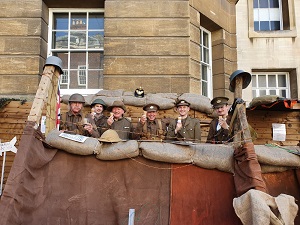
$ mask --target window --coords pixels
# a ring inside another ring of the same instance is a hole
[[[249,26],[249,38],[270,37],[296,37],[297,35],[295,23],[294,0],[248,0]]]
[[[201,70],[201,79],[202,91],[202,95],[211,98],[212,96],[212,76],[211,67],[212,63],[211,48],[211,33],[205,29],[201,27],[200,30],[200,48],[201,54],[200,52],[201,58],[200,56]]]
[[[281,15],[282,9],[281,4],[281,0],[255,0],[253,1],[254,15],[254,31],[259,31],[282,30],[282,13]]]
[[[86,66],[78,66],[78,85],[81,86],[86,86]]]
[[[64,69],[63,74],[61,74],[60,80],[60,84],[65,85],[69,84],[68,83],[68,72],[69,71],[65,70]]]
[[[252,86],[253,98],[265,95],[277,95],[281,97],[288,98],[290,98],[290,90],[289,73],[285,72],[281,72],[277,73],[273,72],[274,73],[260,73],[252,74]]]
[[[103,66],[104,44],[104,15],[103,10],[93,9],[92,10],[84,9],[79,11],[77,10],[50,9],[49,38],[49,55],[54,55],[62,59],[63,63],[63,68],[64,74],[60,77],[61,90],[62,94],[68,94],[68,90],[72,93],[77,92],[84,94],[94,93],[103,87]]]

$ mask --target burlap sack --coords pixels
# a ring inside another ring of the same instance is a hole
[[[93,152],[99,152],[101,149],[101,143],[95,138],[88,137],[83,143],[78,142],[64,138],[59,136],[61,132],[55,129],[51,130],[46,137],[45,141],[50,145],[58,149],[60,149],[73,154],[82,155],[91,155],[95,153]]]
[[[103,142],[102,144],[102,148],[98,151],[95,152],[96,156],[97,159],[104,160],[116,160],[130,158],[135,157],[139,155],[139,150],[137,141],[133,140],[129,140],[129,141],[114,143],[107,143]]]
[[[193,161],[192,158],[195,153],[195,150],[189,146],[175,145],[175,144],[159,142],[142,142],[141,144],[140,142],[140,147],[142,155],[146,158],[157,161],[173,163],[190,163]]]
[[[194,164],[197,166],[208,169],[217,169],[224,172],[234,173],[233,164],[233,147],[228,145],[204,144],[199,144],[192,147],[195,149],[195,153],[193,157]]]
[[[174,107],[175,105],[175,99],[164,97],[163,95],[159,94],[147,94],[146,96],[146,100],[147,104],[152,103],[159,105],[160,109],[162,110],[166,109],[170,109]]]

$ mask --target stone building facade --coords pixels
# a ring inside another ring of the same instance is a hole
[[[287,0],[263,1],[267,3],[273,2],[274,4],[267,5],[259,4],[260,1],[254,0],[241,0],[236,4],[237,30],[237,55],[238,69],[252,73],[252,82],[243,92],[243,96],[247,102],[251,101],[254,97],[265,95],[277,95],[285,98],[300,99],[299,87],[300,83],[299,79],[300,51],[300,38],[299,40],[300,30],[296,28],[300,23],[300,2],[296,0]],[[270,15],[270,19],[266,19],[266,15]]]
[[[87,1],[71,0],[60,1],[56,0],[26,0],[10,1],[0,0],[2,10],[0,14],[0,54],[1,59],[0,82],[0,96],[25,96],[34,95],[37,89],[46,58],[51,55],[56,55],[63,60],[64,77],[61,81],[61,89],[69,89],[83,93],[90,89],[96,90],[103,89],[122,89],[126,91],[134,90],[140,86],[148,93],[168,92],[187,93],[201,93],[211,98],[218,95],[230,96],[228,89],[229,76],[237,67],[236,40],[236,25],[235,14],[236,0],[162,0],[154,1],[142,0],[138,1],[124,0],[91,0]],[[88,21],[100,21],[103,27],[99,30],[94,27],[87,25]],[[81,11],[91,16],[87,19],[82,19]],[[67,19],[69,24],[64,31]],[[80,62],[74,61],[80,58]]]

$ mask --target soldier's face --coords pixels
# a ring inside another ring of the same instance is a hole
[[[79,102],[71,102],[70,105],[71,111],[76,114],[80,112],[83,106],[83,103]]]
[[[229,106],[228,105],[224,105],[215,109],[219,117],[220,116],[227,116],[228,114]]]
[[[147,112],[147,117],[149,121],[154,121],[157,115],[157,112],[155,111],[150,111],[152,112]]]
[[[190,107],[186,106],[179,106],[177,109],[178,113],[179,111],[180,116],[184,116],[188,115],[188,113],[190,109]]]
[[[95,104],[93,108],[94,108],[94,112],[98,114],[101,114],[103,111],[103,106],[100,104]]]
[[[112,111],[114,115],[114,118],[118,119],[122,117],[124,113],[124,110],[122,108],[118,107],[113,107]]]

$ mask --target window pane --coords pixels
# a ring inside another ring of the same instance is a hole
[[[286,76],[284,75],[278,75],[278,87],[286,87]]]
[[[203,49],[203,62],[208,63],[209,63],[209,49]]]
[[[277,0],[269,0],[270,2],[270,8],[279,8],[279,1]]]
[[[104,18],[103,14],[95,13],[90,13],[89,16],[89,21],[88,28],[89,30],[94,29],[104,29]]]
[[[266,90],[259,90],[259,95],[261,96],[266,95]]]
[[[281,97],[285,97],[286,98],[287,97],[287,93],[286,90],[281,90],[280,89],[279,94]]]
[[[71,31],[70,34],[70,48],[75,49],[85,49],[86,47],[86,32],[84,31]]]
[[[86,64],[86,52],[74,52],[70,53],[70,69],[77,69],[79,64],[80,65],[85,66]]]
[[[259,0],[259,7],[262,8],[268,8],[269,7],[268,2],[268,0]]]
[[[207,83],[206,82],[202,82],[202,95],[204,96],[208,96],[208,90]]]
[[[270,21],[271,29],[272,30],[280,30],[280,21]]]
[[[54,31],[53,34],[53,43],[52,48],[57,49],[68,48],[68,32],[60,32]]]
[[[53,17],[54,19],[54,24],[53,22],[54,26],[53,29],[56,30],[68,30],[68,20],[69,22],[68,17],[69,19],[68,14],[69,13],[56,13],[56,15],[55,13]]]
[[[87,20],[86,17],[86,13],[72,13],[71,15],[71,19],[72,23],[71,26],[71,30],[86,30],[86,24]]]
[[[207,80],[207,66],[203,64],[202,65],[202,72],[201,70],[202,74],[202,80],[208,81]]]
[[[259,31],[259,22],[255,21],[254,24],[254,29],[255,31]]]
[[[209,39],[207,38],[209,38],[207,33],[203,32],[203,41],[202,45],[205,45],[203,46],[208,47],[209,43]]]
[[[92,89],[96,89],[103,86],[103,71],[101,70],[88,70],[88,87]]]
[[[258,8],[258,0],[253,0],[253,8]]]
[[[276,95],[276,90],[271,90],[269,91],[270,95]]]
[[[89,69],[103,69],[103,52],[90,52],[88,55]]]
[[[265,31],[270,30],[269,23],[269,21],[261,21],[260,24],[260,29],[261,31]]]
[[[266,75],[258,75],[258,87],[266,87]]]
[[[97,32],[99,31],[95,31],[91,32],[88,32],[88,47],[89,49],[96,48],[104,48],[104,32],[102,31]]]
[[[256,87],[257,86],[256,83],[256,75],[252,75],[252,87]]]
[[[276,76],[274,75],[269,75],[268,78],[268,86],[271,87],[276,87]]]
[[[252,90],[252,94],[253,98],[258,97],[257,95],[256,97],[256,91],[254,90]]]

